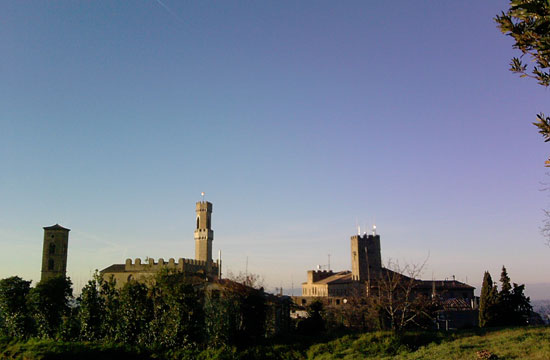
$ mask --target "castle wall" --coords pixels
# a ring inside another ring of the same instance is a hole
[[[321,280],[331,276],[335,273],[331,270],[327,271],[327,270],[320,271],[310,270],[307,273],[307,282],[310,284]]]
[[[192,259],[179,258],[177,263],[173,257],[166,261],[162,258],[157,261],[149,257],[145,263],[140,258],[136,258],[134,262],[130,259],[127,259],[124,265],[124,270],[120,271],[102,271],[101,274],[105,279],[112,278],[116,280],[117,288],[121,288],[129,281],[134,280],[146,283],[153,280],[153,278],[160,270],[165,269],[192,275],[203,275],[217,280],[219,266],[218,262],[209,262]]]

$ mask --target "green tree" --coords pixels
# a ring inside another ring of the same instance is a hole
[[[532,311],[532,307],[530,303],[530,298],[525,296],[524,291],[526,285],[519,285],[514,282],[510,296],[510,300],[511,306],[510,306],[513,310],[511,314],[510,325],[528,325],[530,315]]]
[[[510,71],[518,74],[522,77],[527,77],[535,79],[541,86],[548,87],[550,83],[550,0],[511,0],[509,11],[503,12],[494,19],[501,32],[513,38],[515,42],[513,48],[520,50],[522,54],[520,57],[513,57],[510,64]],[[550,141],[550,118],[541,113],[537,115],[537,121],[533,123],[539,130],[546,142]],[[524,55],[528,57],[530,61],[524,62],[523,60]]]
[[[498,325],[505,326],[514,326],[527,325],[532,308],[530,304],[530,299],[524,295],[525,286],[514,283],[512,287],[506,268],[503,266],[500,280],[501,284],[501,289],[498,295],[499,299],[498,304]]]
[[[29,293],[29,302],[36,325],[38,336],[49,338],[54,338],[58,336],[65,317],[70,316],[70,303],[73,299],[72,294],[72,283],[69,277],[59,276],[39,282]]]
[[[96,278],[98,283],[100,294],[103,301],[104,310],[103,319],[101,326],[101,333],[105,340],[109,341],[113,341],[117,340],[118,325],[120,321],[121,317],[120,307],[121,303],[120,296],[120,292],[116,286],[116,282],[112,276],[106,280],[102,275]]]
[[[103,338],[103,324],[105,320],[105,300],[100,291],[99,277],[97,270],[94,276],[82,290],[82,293],[80,297],[80,310],[78,314],[80,322],[80,338],[84,340],[91,341],[98,340]]]
[[[150,324],[153,318],[153,312],[152,303],[148,295],[148,290],[147,285],[134,281],[130,281],[125,284],[120,293],[120,318],[118,324],[116,338],[126,344],[135,345],[148,345],[150,334]]]
[[[31,319],[29,310],[27,304],[27,297],[30,291],[30,287],[31,281],[26,281],[16,276],[0,280],[0,311],[1,317],[0,328],[0,332],[4,335],[11,337],[22,338],[29,336],[31,331]]]
[[[490,274],[487,270],[484,275],[481,291],[480,299],[479,312],[479,327],[486,327],[493,326],[497,325],[498,319],[498,308],[499,304],[498,291],[496,286],[493,282]]]
[[[176,272],[162,271],[156,276],[155,284],[151,286],[149,294],[153,302],[154,316],[151,325],[152,330],[151,333],[153,337],[150,342],[164,348],[172,348],[178,346],[192,345],[199,343],[203,340],[203,327],[204,319],[201,298],[202,293],[195,285],[193,278],[186,277],[184,273]]]

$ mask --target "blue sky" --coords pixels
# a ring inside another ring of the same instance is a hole
[[[550,251],[539,231],[549,199],[541,190],[548,179],[543,165],[549,152],[532,123],[537,112],[548,111],[548,90],[507,71],[510,58],[515,55],[511,40],[500,34],[491,18],[507,7],[507,1],[373,2],[358,1],[240,2],[138,1],[5,1],[0,3],[1,78],[0,89],[0,240],[3,257],[0,278],[16,274],[35,281],[39,279],[43,227],[58,223],[71,229],[68,272],[77,286],[87,281],[92,271],[134,257],[193,257],[194,204],[203,190],[213,205],[214,250],[223,249],[224,269],[237,273],[246,269],[262,276],[267,287],[298,288],[308,270],[326,262],[329,253],[334,270],[350,269],[349,237],[357,232],[356,225],[377,224],[384,258],[419,264],[428,258],[423,278],[456,277],[478,286],[486,269],[496,277],[504,263],[514,282],[547,283]]]

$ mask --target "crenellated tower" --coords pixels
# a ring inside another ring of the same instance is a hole
[[[205,201],[196,202],[196,230],[194,231],[195,245],[195,259],[201,261],[212,262],[212,251],[213,231],[211,228],[211,223],[212,203]]]
[[[365,234],[364,236],[356,235],[351,237],[352,274],[352,279],[360,282],[369,281],[378,276],[382,267],[380,241],[380,236],[375,234],[371,235]]]
[[[41,281],[49,279],[58,276],[65,276],[66,274],[68,247],[68,238],[70,229],[67,229],[57,224],[43,228],[44,230],[43,253],[42,260]]]

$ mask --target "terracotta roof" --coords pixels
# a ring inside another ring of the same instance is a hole
[[[314,284],[327,284],[331,285],[336,284],[348,283],[352,281],[352,275],[350,271],[343,271],[313,283]]]
[[[420,280],[417,287],[428,288],[432,288],[435,284],[435,288],[439,290],[452,289],[474,289],[476,288],[467,284],[454,280]]]
[[[452,299],[448,299],[443,302],[443,308],[446,310],[452,310],[456,311],[467,310],[472,310],[472,306],[467,302],[463,299],[457,298],[450,298]]]
[[[125,272],[125,264],[114,264],[100,271],[101,275],[102,274],[106,272],[111,273],[116,273]]]
[[[65,228],[59,225],[60,224],[56,224],[51,226],[42,228],[45,230],[63,230],[70,231],[70,229]]]

